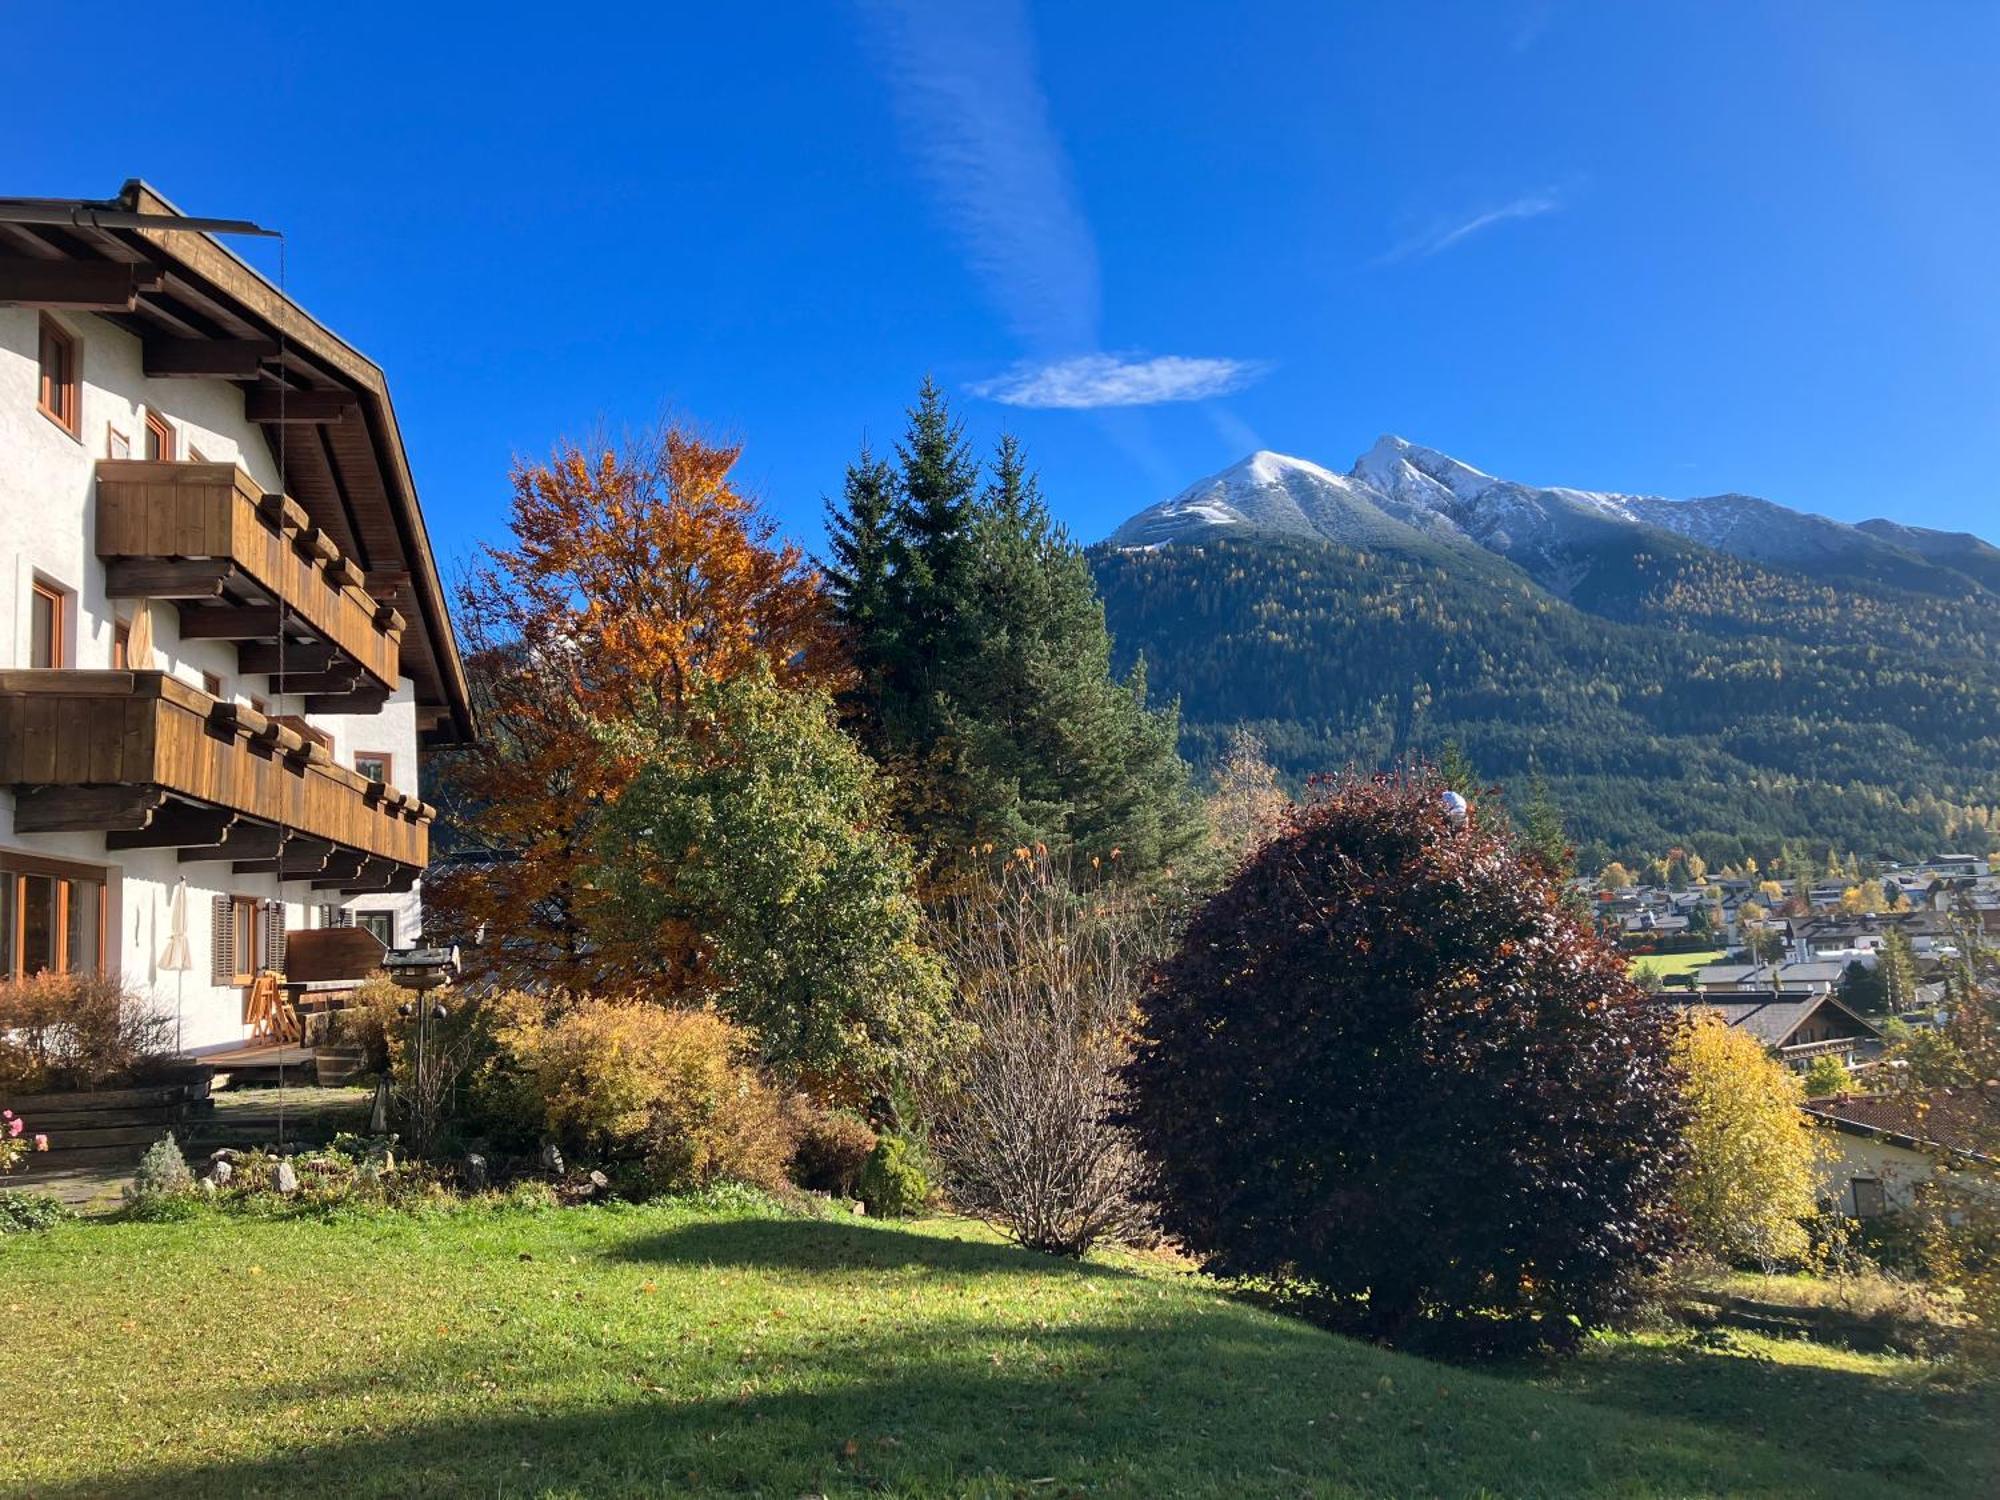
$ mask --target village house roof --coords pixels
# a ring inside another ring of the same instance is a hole
[[[2000,1105],[1974,1091],[1945,1089],[1919,1092],[1838,1095],[1806,1101],[1805,1112],[1846,1133],[1885,1140],[1913,1150],[1942,1150],[1982,1160],[1991,1159],[2000,1136]]]
[[[1878,1028],[1840,1002],[1831,992],[1758,990],[1673,996],[1670,1001],[1686,1009],[1703,1008],[1716,1012],[1731,1028],[1744,1030],[1771,1048],[1784,1049],[1804,1023],[1822,1011],[1830,1008],[1849,1028],[1848,1035],[1873,1039],[1881,1036]]]

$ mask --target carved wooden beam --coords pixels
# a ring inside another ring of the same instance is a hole
[[[318,672],[290,670],[283,676],[271,675],[270,684],[274,692],[286,694],[350,694],[358,689],[361,679],[361,673],[355,668],[338,668]],[[288,668],[290,654],[287,650]]]
[[[238,874],[259,873],[277,874],[281,879],[300,879],[319,876],[335,848],[330,841],[295,834],[287,839],[275,858],[246,860],[240,859],[233,863],[233,871]]]
[[[156,289],[163,283],[163,272],[157,266],[106,261],[47,260],[9,257],[0,259],[0,303],[84,311],[132,311],[139,293]]]
[[[239,816],[227,809],[173,802],[160,808],[146,827],[138,830],[109,832],[106,836],[107,851],[176,847],[197,848],[221,843]]]
[[[280,391],[260,388],[246,392],[245,413],[247,420],[256,423],[274,424],[278,422],[327,425],[340,422],[358,408],[358,398],[349,391]]]
[[[306,712],[316,714],[373,714],[381,712],[388,700],[388,689],[378,688],[360,688],[352,692],[336,695],[308,696],[305,701]]]
[[[276,859],[281,844],[280,831],[276,826],[243,819],[233,824],[215,845],[180,849],[179,859],[183,862],[264,858]]]
[[[31,788],[17,795],[14,812],[14,828],[17,833],[132,831],[146,828],[167,795],[160,788],[148,785],[109,785],[101,786],[44,786]]]
[[[280,609],[273,606],[232,607],[182,610],[180,632],[184,640],[208,639],[223,640],[261,640],[275,637],[283,622]]]
[[[172,560],[143,558],[137,559],[113,559],[106,564],[106,593],[110,598],[144,598],[168,600],[217,598],[234,568],[229,561],[221,559]]]
[[[324,672],[343,655],[338,648],[327,642],[301,642],[288,640],[284,645],[281,662],[279,648],[275,642],[259,642],[241,646],[238,653],[239,669],[245,673],[275,674],[281,671],[291,674]]]
[[[222,339],[147,337],[143,347],[143,371],[148,378],[193,377],[253,377],[259,373],[263,361],[276,358],[279,352],[277,342],[265,339]]]

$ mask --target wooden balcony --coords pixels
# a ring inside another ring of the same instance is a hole
[[[362,574],[289,497],[265,493],[233,464],[105,460],[98,462],[96,550],[106,567],[109,596],[174,601],[180,612],[182,637],[238,641],[242,671],[271,674],[273,692],[306,694],[308,712],[377,712],[397,683],[403,617],[362,588]]]
[[[16,833],[103,831],[109,850],[176,848],[182,861],[227,860],[240,872],[265,872],[345,893],[408,889],[427,861],[431,806],[333,762],[324,748],[251,708],[220,701],[162,672],[0,670],[0,784],[16,790]]]

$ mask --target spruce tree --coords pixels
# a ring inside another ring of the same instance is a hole
[[[1566,835],[1561,813],[1548,784],[1538,767],[1531,764],[1527,793],[1523,804],[1520,822],[1522,841],[1526,848],[1542,859],[1552,875],[1567,876],[1574,873],[1573,853]]]
[[[841,512],[832,518],[829,576],[861,670],[853,718],[865,741],[895,776],[905,827],[938,874],[988,857],[984,848],[1042,844],[1149,872],[1170,865],[1200,841],[1200,812],[1178,752],[1178,715],[1147,706],[1143,667],[1121,684],[1114,677],[1103,609],[1083,553],[1053,519],[1017,440],[1001,439],[985,486],[939,390],[925,381],[891,474],[864,455],[850,471]],[[863,568],[861,559],[880,537],[879,563]],[[880,497],[885,484],[894,493],[885,510]]]
[[[974,499],[979,469],[964,439],[962,424],[951,417],[939,387],[926,375],[915,407],[908,412],[908,433],[897,449],[900,466],[890,555],[897,582],[896,601],[902,616],[894,633],[900,647],[891,689],[922,722],[936,708],[924,700],[956,677],[973,644],[972,623],[967,617],[972,584]]]
[[[876,737],[872,708],[879,702],[890,657],[890,647],[898,621],[893,553],[896,543],[895,517],[896,493],[894,473],[889,463],[874,456],[864,441],[858,458],[847,470],[840,504],[826,502],[829,553],[821,563],[836,603],[836,611],[858,678],[847,703],[862,723],[864,743]]]

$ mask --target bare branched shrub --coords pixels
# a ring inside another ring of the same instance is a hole
[[[1108,887],[1085,889],[1041,856],[1019,850],[996,880],[960,896],[938,922],[938,943],[953,965],[968,1019],[979,1033],[944,1097],[936,1101],[933,1144],[956,1204],[1032,1249],[1079,1257],[1101,1240],[1126,1238],[1147,1222],[1134,1194],[1138,1161],[1126,1131],[1113,1122],[1129,1023],[1164,924],[1155,908],[1136,895]]]
[[[21,1092],[99,1087],[130,1080],[173,1055],[173,1019],[111,975],[47,973],[0,981],[0,1089]]]

